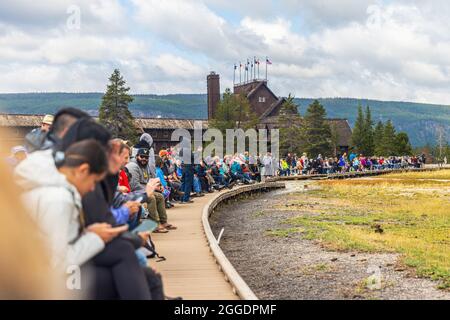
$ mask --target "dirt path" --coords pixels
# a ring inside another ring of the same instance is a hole
[[[211,225],[216,236],[224,226],[225,230],[220,245],[226,255],[244,279],[260,299],[445,299],[450,300],[450,292],[436,289],[437,283],[430,280],[415,277],[412,272],[398,265],[396,254],[370,254],[354,252],[331,252],[324,249],[316,242],[303,239],[300,234],[273,237],[269,235],[270,230],[288,228],[282,221],[299,213],[291,211],[274,211],[263,213],[269,206],[286,202],[284,195],[291,192],[302,190],[305,182],[289,182],[286,190],[273,192],[226,205],[218,210],[211,218]],[[381,277],[371,275],[381,273]],[[381,283],[375,279],[381,279]]]

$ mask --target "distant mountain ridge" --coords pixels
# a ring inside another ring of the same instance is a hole
[[[331,118],[345,118],[349,120],[351,126],[353,126],[357,112],[357,108],[360,103],[363,107],[370,105],[374,121],[392,119],[398,131],[406,131],[409,135],[414,146],[421,146],[427,143],[435,144],[437,140],[437,128],[441,126],[446,134],[447,140],[450,139],[450,106],[405,102],[383,101],[347,98],[322,98],[318,100],[324,105],[327,111],[327,116]],[[96,116],[101,101],[102,93],[24,93],[0,94],[0,113],[29,114],[42,114],[53,113],[61,107],[76,107],[84,110]],[[207,119],[207,94],[172,94],[168,95],[136,94],[134,102],[130,105],[130,109],[136,117],[149,117],[203,119]],[[295,98],[296,102],[299,106],[300,113],[304,114],[307,107],[314,99],[308,98]]]

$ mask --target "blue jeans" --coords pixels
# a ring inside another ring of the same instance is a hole
[[[194,192],[196,193],[200,193],[202,192],[202,188],[200,180],[198,177],[194,176],[193,180],[193,184]]]
[[[219,175],[214,175],[213,177],[216,183],[220,185],[225,185],[223,186],[228,187],[229,184],[223,176]]]
[[[192,190],[194,177],[193,174],[193,169],[192,165],[185,165],[184,164],[182,173],[183,185],[183,190],[184,194],[181,200],[183,202],[188,202],[190,199],[190,194]]]

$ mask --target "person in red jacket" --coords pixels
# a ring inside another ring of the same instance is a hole
[[[129,184],[129,179],[127,170],[125,166],[129,161],[130,157],[129,154],[128,156],[125,160],[125,164],[121,169],[119,174],[118,191],[122,192],[123,193],[127,193],[131,192],[131,188]],[[129,153],[130,155],[131,149],[125,142],[125,147],[128,151],[128,155]]]

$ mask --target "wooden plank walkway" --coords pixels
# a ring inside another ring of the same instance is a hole
[[[203,229],[201,216],[203,208],[218,192],[199,198],[194,198],[194,203],[182,205],[177,205],[173,208],[167,211],[170,223],[175,225],[179,228],[166,234],[153,234],[152,237],[154,241],[158,252],[168,259],[162,262],[155,262],[155,258],[150,260],[150,265],[156,267],[157,270],[162,273],[166,295],[171,296],[181,296],[187,300],[235,300],[240,298],[233,293],[231,285],[225,280],[225,276],[219,269],[209,249]]]

